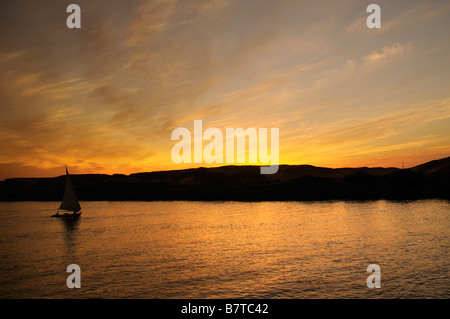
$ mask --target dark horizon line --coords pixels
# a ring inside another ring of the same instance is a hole
[[[258,168],[270,165],[256,165],[247,164],[243,163],[242,165],[235,164],[229,165],[206,167],[204,166],[187,168],[166,170],[150,171],[145,171],[132,173],[128,174],[118,173],[109,174],[99,173],[76,173],[74,174],[69,171],[70,175],[97,175],[112,176],[117,175],[128,176],[140,174],[146,174],[168,172],[178,172],[201,169],[220,169],[232,167],[253,167]],[[443,160],[450,159],[450,156],[441,158],[428,161],[424,163],[406,168],[395,167],[391,166],[392,167],[374,166],[370,167],[366,166],[352,167],[347,166],[334,168],[322,166],[317,166],[309,164],[279,164],[279,167],[296,167],[307,166],[322,169],[329,169],[333,170],[346,169],[391,169],[406,170],[411,169],[434,162]],[[62,174],[60,175],[52,176],[30,177],[17,177],[5,178],[0,181],[3,181],[15,179],[33,179],[52,178],[56,178],[61,177],[66,175]],[[64,166],[68,166],[65,163]],[[70,165],[69,168],[70,171]]]
[[[85,201],[122,201],[137,200],[141,201],[168,200],[192,200],[209,201],[222,200],[245,201],[360,200],[385,199],[400,200],[441,198],[450,200],[450,157],[438,160],[434,160],[411,168],[344,168],[336,169],[316,167],[311,165],[281,165],[277,174],[261,174],[258,166],[241,166],[237,165],[206,168],[195,168],[167,171],[136,173],[128,175],[86,174],[73,175],[73,182],[79,199]],[[66,180],[63,176],[48,178],[22,178],[0,181],[0,201],[58,201],[62,199]]]

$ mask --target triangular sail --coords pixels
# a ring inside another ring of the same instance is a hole
[[[70,176],[66,166],[66,187],[64,196],[61,204],[59,208],[60,210],[64,210],[68,211],[77,212],[81,210],[81,206],[80,205],[73,186]]]

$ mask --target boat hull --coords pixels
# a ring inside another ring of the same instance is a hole
[[[70,213],[72,214],[67,213],[61,214],[57,213],[51,216],[51,217],[62,218],[79,218],[81,216],[81,212],[77,213]]]

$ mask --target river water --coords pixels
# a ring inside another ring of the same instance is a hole
[[[450,298],[449,255],[450,202],[438,200],[404,202],[382,201],[356,202],[337,201],[329,202],[190,202],[186,201],[164,202],[82,202],[83,214],[79,220],[70,222],[50,217],[59,206],[57,202],[26,202],[0,203],[0,298],[310,298]],[[366,284],[367,266],[375,263],[381,268],[381,288],[369,289]],[[65,282],[70,274],[65,271],[69,264],[78,264],[81,270],[81,289],[69,289]]]

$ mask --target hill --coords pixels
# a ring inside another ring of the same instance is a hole
[[[384,199],[405,200],[410,199],[439,198],[450,199],[450,157],[430,162],[409,169],[387,168],[341,168],[335,169],[303,165],[281,165],[277,174],[269,175],[261,175],[259,166],[226,166],[215,168],[203,168],[122,175],[121,174],[109,175],[94,174],[72,175],[72,179],[80,199],[92,201],[145,200],[223,200],[249,201],[278,200],[282,201],[299,200],[336,200],[340,199],[351,200]],[[0,201],[61,201],[64,192],[65,175],[53,178],[13,178],[0,182]]]

